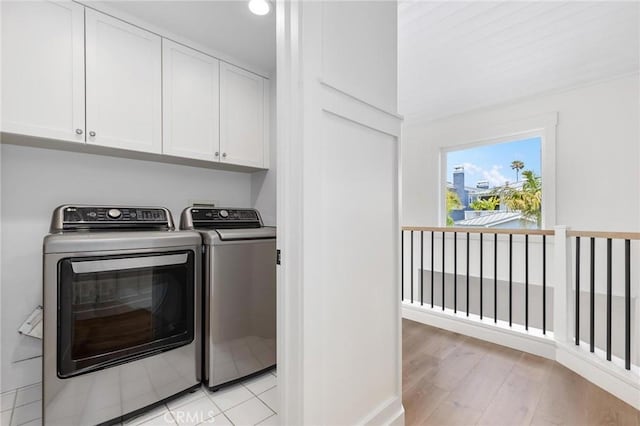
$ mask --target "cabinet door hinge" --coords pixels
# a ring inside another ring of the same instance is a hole
[[[281,263],[281,252],[278,248],[277,250],[276,259],[276,265],[280,265]]]

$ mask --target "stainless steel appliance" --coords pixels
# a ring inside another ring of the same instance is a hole
[[[191,207],[184,210],[181,217],[181,229],[194,229],[201,233],[204,246],[204,362],[203,381],[214,390],[275,367],[276,361],[276,228],[264,226],[258,211],[250,209]]]
[[[54,210],[50,234],[44,238],[44,345],[43,368],[43,418],[46,425],[90,425],[108,422],[119,422],[138,413],[145,408],[199,386],[201,378],[201,239],[197,232],[175,231],[170,211],[163,208],[63,205]]]

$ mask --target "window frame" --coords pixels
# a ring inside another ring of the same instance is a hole
[[[558,113],[554,112],[526,119],[499,124],[481,124],[464,128],[456,135],[450,136],[440,148],[439,153],[439,175],[440,179],[438,193],[438,222],[440,227],[447,227],[446,222],[447,215],[445,194],[447,190],[447,154],[451,152],[500,143],[513,142],[524,139],[536,137],[541,138],[541,174],[543,190],[542,195],[542,218],[541,229],[549,229],[556,225],[556,138],[558,118]],[[478,138],[471,138],[472,134],[476,134]]]

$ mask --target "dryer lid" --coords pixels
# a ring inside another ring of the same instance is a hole
[[[262,228],[242,229],[216,229],[215,231],[219,236],[220,240],[224,241],[245,240],[270,239],[276,239],[276,227],[260,227]]]

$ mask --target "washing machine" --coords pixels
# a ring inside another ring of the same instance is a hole
[[[54,210],[50,233],[44,240],[43,420],[45,425],[92,425],[104,423],[118,423],[151,407],[199,387],[201,380],[201,236],[194,231],[175,231],[171,213],[165,208],[151,207],[64,205]]]
[[[264,226],[259,212],[254,209],[200,207],[189,207],[181,214],[181,229],[198,231],[202,235],[203,247],[203,307],[204,315],[203,338],[204,351],[203,358],[203,381],[212,391],[256,375],[276,367],[276,228]]]

